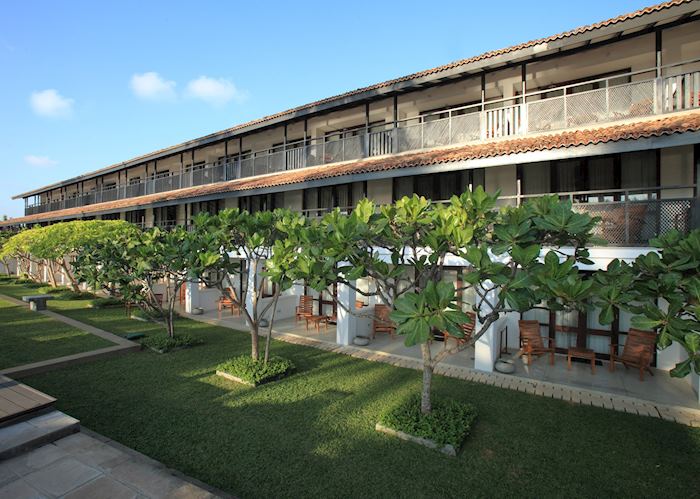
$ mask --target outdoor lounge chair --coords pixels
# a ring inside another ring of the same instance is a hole
[[[220,297],[217,301],[218,318],[221,319],[222,317],[222,311],[225,309],[231,309],[231,316],[235,315],[240,316],[241,311],[239,305],[233,299],[234,295],[233,291],[230,287],[225,289],[225,294]]]
[[[295,315],[297,323],[301,320],[306,320],[307,317],[313,316],[313,297],[309,295],[303,295],[299,297],[299,304],[296,308]]]
[[[471,319],[469,323],[465,323],[460,325],[460,329],[461,328],[464,335],[462,338],[455,338],[459,346],[469,342],[471,339],[475,328],[476,322],[476,314],[473,312],[465,312]],[[448,331],[442,331],[444,338],[444,346],[447,347],[447,341],[451,336]]]
[[[531,364],[533,355],[538,356],[544,354],[549,353],[550,357],[550,365],[554,364],[555,345],[553,339],[548,337],[543,337],[540,333],[540,325],[538,320],[520,320],[519,323],[521,350],[523,356],[527,356],[527,365]],[[547,346],[545,346],[545,339],[547,342]]]
[[[652,362],[656,341],[656,333],[631,328],[627,334],[627,338],[621,355],[617,355],[618,345],[614,344],[610,345],[610,371],[614,372],[616,362],[621,362],[626,368],[631,367],[639,369],[639,375],[640,381],[644,381],[644,371],[648,371],[653,376],[650,366]]]
[[[391,310],[387,305],[377,304],[374,309],[374,315],[372,331],[372,338],[374,339],[377,333],[389,333],[393,339],[396,331],[396,327],[389,317]]]

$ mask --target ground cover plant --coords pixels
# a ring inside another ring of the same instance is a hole
[[[474,405],[453,400],[438,400],[434,402],[432,413],[422,414],[420,396],[415,395],[385,412],[378,421],[386,427],[415,436],[425,438],[441,445],[450,445],[458,451],[469,434],[477,417],[477,411]]]
[[[277,380],[289,375],[294,369],[294,365],[290,360],[278,357],[272,357],[266,362],[259,360],[255,360],[248,356],[239,356],[218,365],[216,370],[234,376],[251,385],[258,385]]]

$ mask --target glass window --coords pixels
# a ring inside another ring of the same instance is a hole
[[[621,154],[621,188],[626,189],[647,189],[657,186],[658,168],[656,151],[652,150]],[[641,199],[656,198],[656,192],[641,192],[636,194],[632,193],[629,199]]]
[[[540,163],[527,164],[522,166],[522,181],[521,185],[523,194],[528,195],[549,193],[551,189],[551,181],[550,172],[551,168],[549,162],[542,162]]]

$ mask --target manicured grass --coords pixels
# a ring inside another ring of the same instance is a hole
[[[382,413],[420,390],[420,372],[275,341],[272,353],[292,360],[297,368],[294,375],[274,383],[252,388],[225,380],[214,373],[216,366],[230,357],[249,352],[249,335],[184,319],[178,322],[178,330],[206,340],[202,346],[161,355],[146,351],[72,367],[22,380],[58,398],[58,407],[81,420],[82,424],[205,482],[242,497],[564,497],[690,497],[697,494],[697,470],[700,465],[700,431],[653,418],[639,417],[437,376],[434,382],[436,396],[474,404],[480,416],[456,459],[376,432],[374,428]],[[90,310],[63,303],[66,313],[114,332],[158,332],[158,325],[126,321],[122,310]]]
[[[0,300],[0,369],[21,365],[110,346],[114,346],[111,342],[74,328],[35,312],[29,311],[24,307]]]

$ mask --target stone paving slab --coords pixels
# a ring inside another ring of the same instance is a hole
[[[8,460],[0,461],[0,499],[47,498],[68,498],[72,499],[93,498],[117,499],[146,498],[176,498],[199,499],[231,496],[183,475],[146,456],[92,432],[83,431]]]

